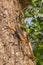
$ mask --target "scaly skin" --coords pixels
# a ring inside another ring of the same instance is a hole
[[[23,34],[21,34],[21,30],[19,29],[19,27],[16,28],[11,25],[8,26],[8,27],[10,30],[13,30],[14,32],[16,32],[19,37],[20,38],[21,42],[25,42],[25,38],[24,37]],[[17,29],[18,28],[18,29]]]

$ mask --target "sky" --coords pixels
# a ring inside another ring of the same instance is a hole
[[[25,18],[25,23],[27,23],[27,26],[32,24],[32,17],[28,17],[30,18]]]

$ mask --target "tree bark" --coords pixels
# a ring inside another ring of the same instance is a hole
[[[26,31],[21,29],[20,26],[20,25],[24,23],[24,18],[21,8],[21,4],[20,6],[19,0],[0,0],[0,65],[35,65],[35,62],[33,54],[31,45],[29,41]],[[26,34],[24,34],[25,32]]]

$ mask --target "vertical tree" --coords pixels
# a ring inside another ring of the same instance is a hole
[[[19,2],[19,0],[0,0],[0,65],[35,65],[35,62],[32,50],[31,45],[28,38],[26,31],[20,28],[20,24],[23,24],[24,22],[24,17],[22,11],[21,6]]]

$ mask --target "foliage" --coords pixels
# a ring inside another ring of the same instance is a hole
[[[25,18],[33,17],[32,20],[33,24],[32,24],[27,27],[26,28],[26,24],[22,24],[21,27],[26,29],[26,30],[30,37],[30,39],[33,45],[33,50],[34,54],[36,57],[36,61],[37,65],[43,65],[43,0],[31,0],[32,4],[32,5],[27,8],[23,10]]]

